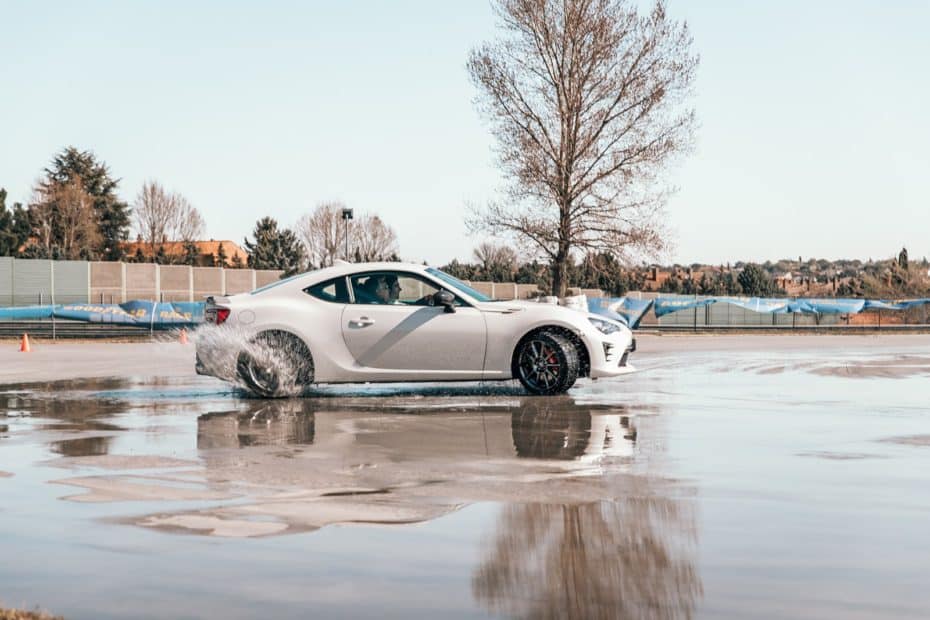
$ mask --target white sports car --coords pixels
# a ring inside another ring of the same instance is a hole
[[[270,397],[296,393],[311,383],[519,380],[531,394],[558,394],[570,389],[578,377],[611,377],[634,371],[627,361],[636,343],[626,325],[587,312],[547,303],[493,300],[436,268],[414,264],[392,263],[342,263],[335,266],[298,275],[240,295],[208,298],[204,317],[216,334],[237,334],[236,338],[197,338],[197,372],[240,381],[259,396]],[[224,354],[233,361],[220,362]]]

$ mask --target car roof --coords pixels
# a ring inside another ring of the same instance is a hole
[[[285,288],[304,288],[309,285],[335,278],[354,274],[375,271],[404,271],[418,273],[424,273],[429,268],[425,265],[414,263],[390,262],[374,262],[350,263],[339,260],[339,263],[330,267],[313,270],[292,276],[266,285],[254,290],[252,294],[260,293],[266,290],[280,287]]]

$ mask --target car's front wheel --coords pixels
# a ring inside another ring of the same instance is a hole
[[[253,394],[265,398],[271,398],[296,395],[313,381],[314,368],[312,355],[307,347],[298,337],[282,332],[264,332],[251,340],[248,347],[239,353],[237,359],[237,376]]]
[[[573,386],[579,374],[579,363],[577,351],[568,339],[557,333],[546,331],[540,331],[524,339],[517,348],[515,359],[515,375],[527,391],[533,394],[546,395],[563,393]]]

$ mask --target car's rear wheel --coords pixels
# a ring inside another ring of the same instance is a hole
[[[527,391],[533,394],[546,395],[563,393],[572,387],[577,379],[579,370],[579,363],[577,351],[571,342],[562,335],[547,331],[541,331],[530,335],[521,342],[517,349],[514,367],[515,375]]]
[[[251,392],[260,397],[271,398],[295,395],[312,382],[314,373],[313,358],[307,346],[297,337],[284,332],[271,331],[261,333],[251,341],[248,348],[240,352],[237,359],[237,376]]]

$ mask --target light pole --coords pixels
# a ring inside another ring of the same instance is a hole
[[[348,237],[348,221],[353,219],[353,210],[349,208],[342,208],[342,218],[344,221],[345,252],[345,259],[347,262],[349,258]]]

